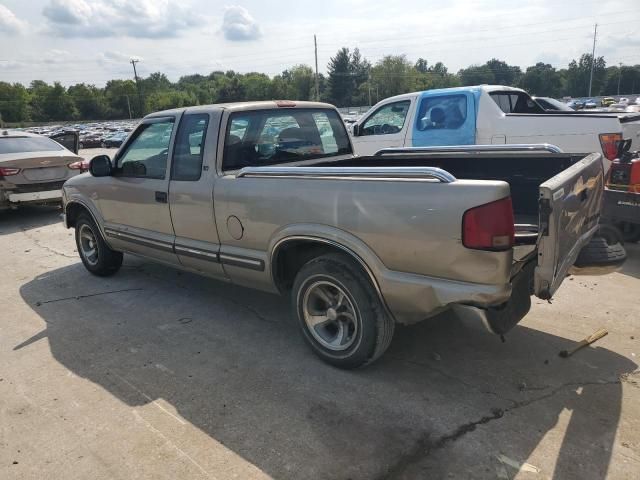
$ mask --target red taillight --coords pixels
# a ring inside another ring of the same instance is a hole
[[[640,160],[634,160],[631,164],[631,169],[630,180],[629,191],[636,193],[640,193]]]
[[[20,169],[16,168],[0,168],[0,176],[10,176],[18,174],[20,171]]]
[[[509,250],[514,244],[515,228],[512,204],[510,196],[502,199],[467,210],[464,214],[463,219],[462,240],[465,247],[475,249],[497,251]]]
[[[618,143],[616,142],[622,141],[622,134],[618,133],[610,133],[606,134],[600,134],[599,137],[603,153],[606,158],[611,161],[615,160],[617,156],[618,148]]]
[[[89,161],[85,160],[81,160],[83,161],[79,161],[71,163],[67,165],[69,169],[75,170],[79,170],[83,172],[88,171],[89,167]]]

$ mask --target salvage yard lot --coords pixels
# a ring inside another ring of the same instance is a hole
[[[26,208],[18,212],[0,212],[0,249],[3,263],[0,281],[3,303],[0,325],[0,478],[121,479],[260,478],[295,479],[532,478],[633,479],[640,470],[640,304],[640,247],[629,246],[630,259],[622,271],[605,277],[576,277],[565,281],[551,306],[535,298],[531,313],[501,343],[498,337],[468,328],[446,314],[412,327],[399,327],[389,351],[375,365],[356,371],[339,371],[319,361],[303,343],[284,299],[183,273],[128,256],[120,273],[107,279],[90,276],[78,260],[71,230],[63,229],[58,209]],[[557,354],[601,327],[610,331],[604,339],[564,361]]]

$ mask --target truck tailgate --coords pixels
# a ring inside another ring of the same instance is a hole
[[[604,177],[601,154],[593,153],[540,185],[539,190],[540,212],[540,233],[538,241],[538,260],[534,278],[534,294],[543,299],[551,298],[566,276],[582,248],[586,245],[597,230],[604,190]]]

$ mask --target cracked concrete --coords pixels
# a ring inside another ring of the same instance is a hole
[[[304,346],[284,299],[186,274],[128,256],[120,273],[108,279],[89,276],[76,257],[73,236],[60,225],[59,210],[27,209],[0,216],[0,247],[3,252],[3,273],[0,280],[4,301],[0,327],[0,478],[31,479],[191,478],[364,479],[484,478],[635,479],[640,468],[640,396],[637,357],[640,353],[640,306],[636,299],[640,286],[640,248],[632,245],[624,271],[604,277],[576,277],[565,282],[552,304],[535,300],[531,312],[502,345],[499,338],[469,329],[446,314],[410,328],[398,328],[390,350],[379,362],[366,369],[345,373],[320,363]],[[565,361],[557,353],[602,326],[610,335]]]

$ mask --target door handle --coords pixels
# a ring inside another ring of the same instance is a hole
[[[156,202],[161,203],[167,203],[167,192],[157,191],[155,193],[155,198]]]

